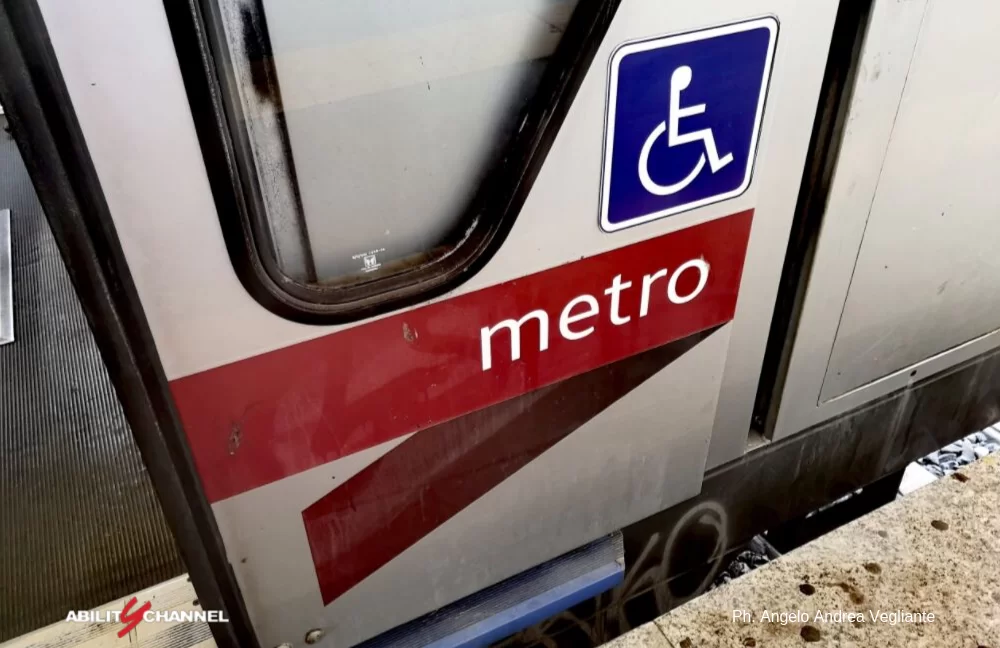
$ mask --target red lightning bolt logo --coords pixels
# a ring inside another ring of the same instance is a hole
[[[123,610],[120,617],[120,621],[125,623],[125,627],[118,632],[119,639],[123,637],[136,627],[143,619],[144,613],[151,609],[151,603],[148,601],[142,604],[139,608],[134,611],[130,611],[137,602],[136,597],[132,597],[129,601],[125,603]]]

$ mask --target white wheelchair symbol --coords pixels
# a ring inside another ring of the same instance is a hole
[[[702,171],[706,162],[706,156],[713,174],[734,160],[731,152],[720,158],[711,128],[684,134],[679,133],[680,119],[704,113],[707,105],[701,104],[685,107],[680,107],[680,94],[692,82],[692,69],[688,66],[680,66],[672,73],[670,82],[668,147],[672,147],[702,141],[705,149],[691,172],[683,179],[673,184],[662,185],[655,182],[649,175],[648,160],[651,149],[656,140],[668,129],[668,122],[661,122],[646,139],[641,151],[638,164],[638,175],[643,186],[649,193],[659,196],[672,195],[684,189],[695,180]]]

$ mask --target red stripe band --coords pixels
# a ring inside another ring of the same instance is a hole
[[[733,318],[753,212],[750,210],[291,346],[172,381],[171,387],[208,500],[215,502],[407,434],[726,322]]]

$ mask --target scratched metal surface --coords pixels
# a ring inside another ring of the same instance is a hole
[[[183,566],[59,253],[11,136],[0,131],[0,209],[11,209],[16,342],[0,347],[0,557],[0,642],[64,618],[70,609],[89,609],[183,573]]]

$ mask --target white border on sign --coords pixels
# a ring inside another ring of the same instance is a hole
[[[768,90],[779,25],[777,17],[770,15],[751,20],[677,34],[623,43],[614,50],[610,59],[603,157],[603,164],[600,203],[600,225],[602,230],[609,233],[679,213],[737,197],[747,190],[751,182],[766,97]],[[740,186],[732,191],[651,213],[620,223],[608,222],[608,212],[617,92],[619,66],[623,58],[630,54],[756,29],[761,27],[767,28],[770,34],[759,98],[744,179]]]

